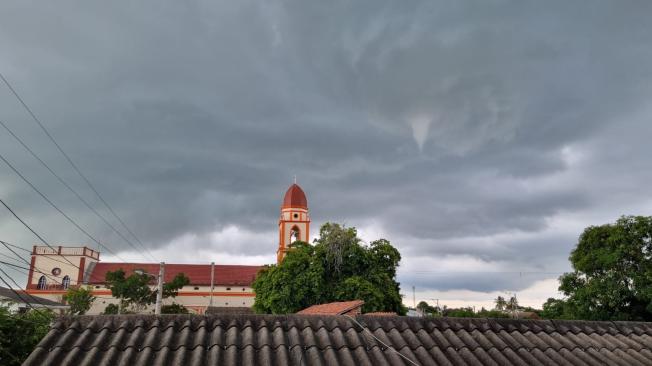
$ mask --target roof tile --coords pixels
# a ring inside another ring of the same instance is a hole
[[[323,304],[315,305],[309,307],[298,312],[296,314],[309,315],[341,315],[354,309],[361,307],[365,302],[361,300],[352,300],[354,301],[335,302]]]
[[[382,317],[309,316],[291,315],[284,316],[229,314],[208,316],[172,315],[159,317],[134,315],[64,318],[58,320],[26,361],[25,365],[50,364],[73,365],[112,365],[185,364],[265,365],[308,364],[377,365],[410,364],[396,352],[421,365],[567,365],[634,364],[652,365],[652,337],[646,333],[650,327],[645,323],[576,322],[568,321],[531,321],[507,319],[477,319]]]
[[[215,285],[230,285],[251,286],[254,279],[261,266],[237,265],[214,265],[214,277]],[[147,273],[154,274],[158,274],[159,270],[159,263],[121,263],[97,262],[90,277],[89,283],[94,284],[101,284],[105,283],[106,273],[110,271],[115,271],[119,269],[123,269],[128,277],[135,270],[141,270]],[[210,285],[211,273],[211,265],[195,264],[165,264],[165,282],[170,282],[179,273],[184,273],[190,280],[190,285]]]

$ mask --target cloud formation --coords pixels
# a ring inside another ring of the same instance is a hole
[[[358,227],[368,241],[384,236],[400,248],[404,258],[400,274],[405,290],[414,285],[426,291],[517,291],[554,278],[568,268],[567,256],[584,226],[612,221],[622,214],[651,214],[649,192],[652,77],[652,26],[647,19],[652,3],[642,1],[585,5],[556,2],[493,1],[474,3],[364,1],[354,2],[246,1],[235,2],[95,4],[0,4],[0,69],[107,199],[150,249],[167,261],[194,259],[190,256],[177,257],[176,245],[198,253],[197,260],[239,258],[244,263],[274,256],[276,223],[281,198],[295,173],[307,193],[314,224],[335,221]],[[0,151],[39,187],[100,240],[131,259],[141,260],[129,246],[98,220],[24,152],[6,133],[0,133]],[[52,243],[92,244],[58,215],[6,168],[0,168],[3,197]],[[95,206],[101,207],[4,86],[0,88],[0,117]],[[36,240],[8,215],[1,215],[0,228],[8,240],[28,247]],[[515,279],[513,272],[536,273]]]

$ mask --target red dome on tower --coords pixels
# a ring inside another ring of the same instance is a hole
[[[284,197],[282,208],[301,208],[306,209],[308,208],[306,196],[303,190],[296,183],[289,187]]]

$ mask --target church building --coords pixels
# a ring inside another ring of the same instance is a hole
[[[26,289],[27,293],[61,302],[62,297],[71,286],[90,286],[96,299],[88,314],[101,314],[108,304],[117,304],[118,300],[113,298],[105,280],[107,272],[123,269],[127,277],[133,273],[146,273],[152,276],[152,287],[159,272],[160,263],[135,263],[101,262],[99,251],[86,247],[57,246],[59,247],[33,246],[30,267]],[[183,273],[190,279],[190,284],[180,289],[176,298],[164,299],[163,305],[174,303],[181,304],[194,313],[202,314],[210,307],[249,309],[253,305],[255,297],[252,286],[257,273],[263,266],[215,264],[172,264],[164,263],[164,282],[169,282],[179,273]],[[309,241],[310,220],[306,196],[302,189],[295,182],[287,191],[282,202],[279,224],[279,243],[277,253],[277,263],[281,262],[289,249],[290,244],[296,240]]]

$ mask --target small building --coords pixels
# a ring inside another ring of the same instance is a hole
[[[344,365],[542,365],[652,365],[652,323],[636,322],[524,320],[515,319],[425,318],[363,316],[296,315],[162,315],[84,316],[59,318],[22,365],[131,365]]]
[[[69,309],[69,306],[59,302],[40,297],[33,296],[21,290],[14,290],[0,286],[0,304],[8,307],[10,312],[17,313],[24,312],[33,309],[49,309],[61,313]]]

